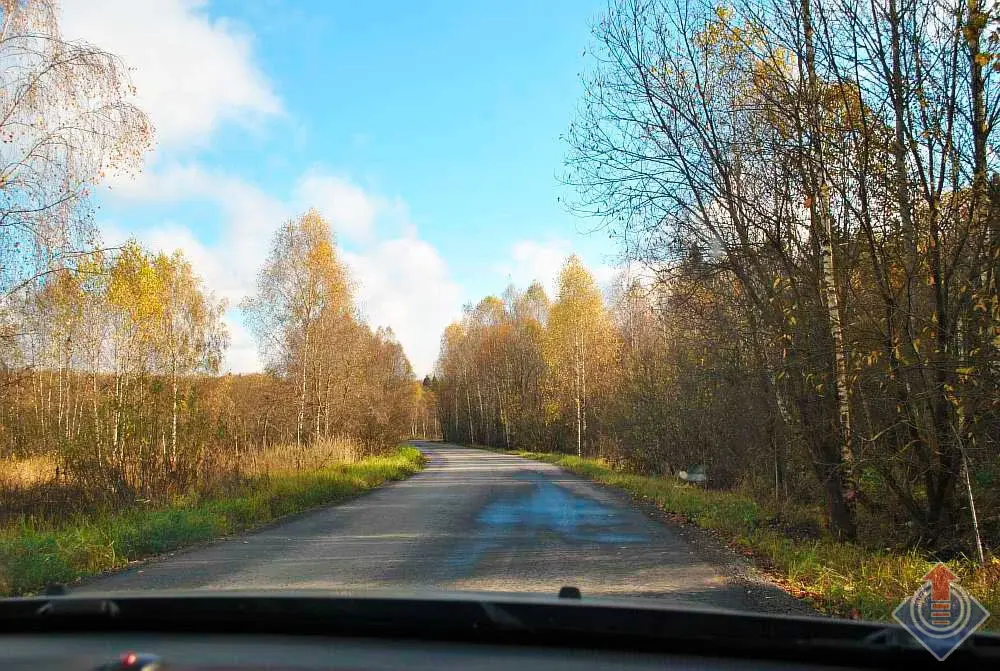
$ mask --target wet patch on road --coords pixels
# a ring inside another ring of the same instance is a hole
[[[553,482],[540,473],[529,471],[515,474],[513,478],[527,486],[516,488],[516,493],[507,493],[485,505],[475,518],[475,537],[459,545],[447,560],[447,565],[454,570],[470,570],[490,551],[515,545],[532,545],[549,542],[571,545],[614,545],[619,547],[650,542],[650,537],[641,527],[642,519],[631,519],[623,509],[606,505],[592,498],[575,493]]]

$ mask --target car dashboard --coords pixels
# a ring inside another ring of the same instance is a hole
[[[334,670],[513,669],[517,671],[595,669],[639,670],[664,668],[698,670],[782,669],[941,668],[941,664],[900,627],[813,617],[796,617],[582,599],[577,590],[567,590],[568,599],[466,594],[425,598],[282,593],[278,594],[214,593],[42,597],[0,600],[0,669],[100,671],[224,671],[269,669]],[[1000,636],[975,634],[946,662],[964,669],[997,668],[1000,661]]]
[[[613,650],[571,649],[560,647],[475,644],[434,641],[279,636],[139,635],[74,635],[19,635],[0,638],[0,668],[12,671],[168,671],[286,671],[427,671],[445,669],[476,669],[482,671],[581,671],[585,669],[615,669],[619,671],[661,671],[666,668],[686,671],[810,669],[833,669],[837,667],[759,660],[734,660],[730,658]]]

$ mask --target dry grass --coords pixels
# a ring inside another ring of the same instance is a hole
[[[288,444],[273,446],[263,451],[251,452],[241,467],[244,475],[252,476],[320,469],[336,464],[352,464],[360,461],[365,452],[362,446],[352,439],[342,438],[324,438],[302,447]]]
[[[197,463],[189,462],[178,473],[168,473],[156,469],[137,469],[126,475],[127,489],[119,492],[107,486],[117,475],[109,466],[95,468],[88,476],[70,477],[64,469],[57,469],[58,461],[52,456],[36,456],[28,458],[0,458],[0,528],[27,522],[44,524],[55,523],[77,515],[97,515],[170,504],[179,498],[196,499],[225,497],[243,489],[247,484],[262,479],[313,472],[332,467],[352,465],[386,452],[350,438],[326,438],[301,447],[289,444],[276,445],[263,450],[256,449],[232,450],[204,454]]]
[[[50,456],[35,456],[26,458],[6,458],[0,459],[0,489],[7,490],[26,489],[51,482],[56,479],[57,465],[55,459]]]
[[[64,471],[57,471],[57,461],[49,456],[34,456],[26,458],[0,458],[0,527],[19,523],[29,519],[54,519],[78,512],[94,511],[100,506],[98,492],[88,492],[85,487],[69,478]]]
[[[262,455],[256,468],[263,469],[267,463],[272,468],[261,476],[249,477],[229,491],[199,496],[181,496],[167,504],[74,514],[49,520],[25,519],[0,529],[0,596],[30,593],[54,582],[69,582],[79,577],[124,566],[137,559],[250,528],[291,513],[341,501],[390,480],[405,478],[419,471],[425,462],[421,452],[411,447],[401,447],[386,454],[365,457],[353,463],[334,462],[324,467],[296,469],[295,461],[282,461],[292,454],[287,448],[275,448]],[[311,457],[317,463],[345,448],[330,446]]]

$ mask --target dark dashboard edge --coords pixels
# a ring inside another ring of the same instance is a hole
[[[115,594],[87,596],[32,597],[0,600],[0,633],[66,633],[134,631],[209,634],[288,634],[304,636],[386,638],[704,655],[720,657],[799,661],[869,667],[897,666],[941,668],[939,663],[918,645],[899,626],[876,623],[615,602],[474,595],[419,597],[345,596],[304,593],[289,594],[203,592],[180,595]],[[1000,658],[1000,636],[980,635],[946,661],[967,668],[995,668]]]

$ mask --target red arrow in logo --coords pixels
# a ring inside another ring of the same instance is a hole
[[[932,587],[931,592],[932,601],[950,601],[951,597],[950,584],[958,579],[958,576],[951,571],[944,563],[939,563],[924,575],[922,579],[926,582],[930,582]]]

